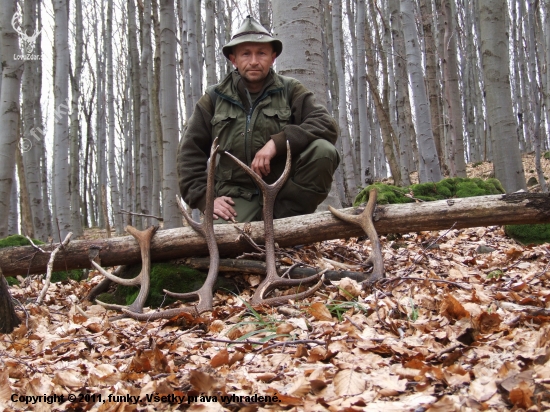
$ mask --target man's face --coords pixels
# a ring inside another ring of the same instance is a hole
[[[237,68],[241,76],[248,84],[249,88],[260,89],[276,58],[276,52],[274,52],[271,43],[258,43],[248,42],[236,45],[232,48],[232,52],[229,57],[234,66]]]

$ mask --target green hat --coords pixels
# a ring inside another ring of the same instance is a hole
[[[249,15],[238,30],[234,34],[230,42],[223,47],[222,51],[225,57],[229,59],[229,56],[232,51],[232,47],[238,44],[247,42],[262,43],[272,43],[273,49],[276,53],[276,57],[281,54],[283,46],[281,41],[275,38],[257,21]]]

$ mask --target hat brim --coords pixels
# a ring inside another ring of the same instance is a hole
[[[282,52],[283,46],[281,41],[272,37],[268,35],[254,34],[247,34],[239,37],[232,40],[223,47],[222,51],[225,57],[229,60],[229,56],[232,52],[232,48],[237,45],[248,42],[255,43],[271,43],[277,58]]]

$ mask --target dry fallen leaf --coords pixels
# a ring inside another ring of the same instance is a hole
[[[333,381],[334,385],[335,391],[339,396],[348,396],[357,395],[365,391],[366,387],[366,382],[361,373],[355,371],[351,369],[342,370],[336,374]]]
[[[332,317],[329,310],[328,309],[323,303],[319,302],[314,302],[308,309],[308,311],[315,319],[323,321],[332,321]]]
[[[7,401],[9,400],[13,392],[9,384],[9,378],[7,369],[6,370],[0,371],[0,400]]]
[[[340,287],[338,291],[340,296],[349,301],[354,299],[361,295],[362,289],[358,282],[346,277],[340,280],[338,287]]]
[[[210,374],[200,370],[191,370],[189,374],[189,381],[193,387],[195,389],[199,392],[209,393],[215,386],[217,382],[216,378]]]
[[[520,408],[526,409],[533,405],[532,398],[533,394],[533,390],[532,385],[526,382],[521,382],[517,387],[510,391],[509,397],[510,401],[515,407]]]
[[[213,357],[212,358],[209,365],[215,368],[219,367],[223,365],[227,365],[229,362],[229,354],[227,350],[228,349],[223,349],[219,352]]]
[[[455,319],[456,320],[470,316],[469,312],[465,310],[461,303],[455,298],[451,294],[447,294],[444,298],[440,311],[441,314],[451,319]]]

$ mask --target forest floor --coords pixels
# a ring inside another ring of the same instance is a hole
[[[172,320],[140,322],[129,319],[109,320],[115,313],[81,300],[104,277],[93,271],[87,281],[51,284],[44,305],[33,304],[42,287],[42,277],[29,277],[23,286],[11,288],[13,296],[25,305],[25,311],[17,310],[24,323],[13,334],[0,336],[0,410],[149,411],[238,411],[286,410],[307,411],[407,411],[548,410],[550,406],[550,314],[550,249],[548,245],[524,246],[507,237],[500,226],[416,233],[380,237],[387,279],[366,291],[349,278],[324,286],[312,297],[277,308],[251,308],[245,303],[251,295],[251,287],[258,284],[259,276],[237,276],[243,285],[239,297],[222,291],[215,294],[215,311],[196,319],[188,314]],[[286,256],[320,268],[364,270],[370,250],[369,240],[350,238],[285,249]],[[468,170],[490,173],[484,164]]]

